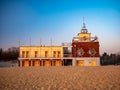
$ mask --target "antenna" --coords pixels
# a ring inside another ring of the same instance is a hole
[[[20,39],[19,41],[19,58],[20,56]]]
[[[30,38],[30,47],[31,45],[31,36]]]
[[[85,25],[85,21],[84,23],[85,18],[83,16],[83,25],[81,31],[81,33],[87,33],[88,32]]]
[[[20,46],[20,39],[19,41],[19,48]]]
[[[40,39],[40,43],[39,43],[41,47],[41,37]]]
[[[83,24],[84,22],[84,15],[83,17]]]
[[[41,56],[41,37],[40,39],[40,58]]]
[[[30,38],[30,42],[29,40],[30,46],[30,58],[31,56],[31,36]]]
[[[51,39],[51,47],[52,45],[52,37]]]
[[[51,59],[52,57],[52,37],[51,39]]]
[[[85,26],[84,19],[85,21],[84,15],[83,17],[83,26]]]

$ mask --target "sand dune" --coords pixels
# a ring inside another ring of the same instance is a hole
[[[89,67],[74,67],[70,66],[66,67],[62,66],[63,67],[18,67],[4,68],[0,68],[0,90],[120,90],[120,66],[107,66]]]

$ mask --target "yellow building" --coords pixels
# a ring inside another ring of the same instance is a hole
[[[62,66],[63,58],[62,60],[63,54],[63,47],[61,46],[21,46],[20,49],[20,53],[19,62],[20,66],[27,66],[25,67],[30,66]]]

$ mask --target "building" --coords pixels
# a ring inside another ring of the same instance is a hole
[[[77,37],[73,37],[72,44],[72,57],[75,57],[76,59],[76,65],[79,66],[99,66],[100,64],[99,49],[99,45],[98,38],[97,36],[93,37],[91,37],[91,33],[88,33],[88,30],[86,28],[85,23],[83,23],[83,26],[80,33],[79,32]]]
[[[19,62],[19,66],[62,66],[62,65],[63,59],[62,61],[63,53],[63,47],[61,46],[21,46],[20,49],[20,55]]]
[[[93,37],[91,37],[91,33],[88,33],[88,30],[86,28],[85,23],[83,23],[83,26],[80,33],[78,33],[77,37],[73,37],[72,42],[72,44],[68,43],[64,43],[60,46],[20,46],[20,54],[18,60],[19,58],[19,65],[20,67],[39,66],[66,66],[70,65],[75,66],[98,66],[100,65],[99,48],[99,43],[98,38],[97,36]]]

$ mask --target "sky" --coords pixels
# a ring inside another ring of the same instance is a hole
[[[99,41],[100,45],[100,54],[103,54],[104,52],[111,53],[116,53],[120,52],[120,4],[120,0],[0,0],[0,48],[2,48],[6,49],[10,47],[17,47],[20,45],[30,45],[30,41],[31,41],[31,45],[40,45],[40,39],[42,45],[50,45],[52,38],[52,44],[55,45],[61,45],[62,42],[66,42],[70,43],[72,42],[72,38],[77,36],[81,29],[83,24],[83,18],[84,16],[84,21],[86,25],[86,27],[91,34],[91,36],[98,36]]]

